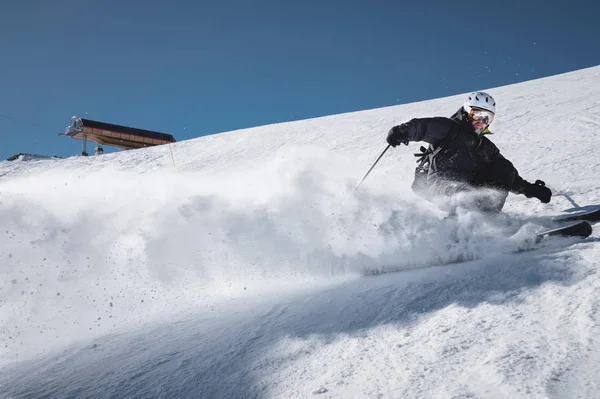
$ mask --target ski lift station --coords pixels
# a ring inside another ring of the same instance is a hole
[[[60,133],[59,136],[64,135],[76,139],[82,140],[82,150],[81,155],[86,156],[88,155],[86,147],[88,141],[94,142],[99,145],[95,150],[96,155],[102,154],[104,150],[101,146],[105,145],[120,148],[124,150],[129,150],[177,142],[172,135],[152,131],[86,119],[80,118],[75,116],[71,118],[69,125],[64,133]]]

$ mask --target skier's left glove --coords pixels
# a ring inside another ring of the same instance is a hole
[[[540,180],[536,180],[534,184],[529,183],[525,189],[524,195],[528,198],[534,197],[539,199],[543,203],[549,203],[552,197],[552,193],[550,189],[546,187],[544,182]]]
[[[387,141],[393,148],[401,144],[409,145],[409,137],[414,136],[415,125],[409,123],[405,123],[394,127],[388,132]]]

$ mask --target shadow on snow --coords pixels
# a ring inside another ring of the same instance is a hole
[[[140,333],[105,337],[85,348],[73,348],[63,353],[16,365],[5,370],[0,378],[0,390],[9,396],[34,398],[41,397],[73,398],[78,397],[149,397],[260,398],[268,396],[268,386],[262,381],[260,358],[281,339],[319,336],[327,342],[335,339],[338,334],[359,335],[366,330],[385,324],[408,326],[418,323],[420,318],[454,304],[473,308],[485,302],[500,305],[521,301],[522,293],[548,283],[570,285],[582,277],[578,270],[568,266],[560,251],[566,248],[562,246],[513,255],[505,255],[459,264],[412,270],[362,278],[312,293],[282,298],[277,303],[237,304],[227,311],[200,315],[184,320],[158,326]],[[307,394],[316,387],[307,387]]]

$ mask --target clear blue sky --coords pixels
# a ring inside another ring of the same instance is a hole
[[[3,1],[0,16],[0,160],[19,152],[69,157],[80,151],[82,142],[57,136],[67,125],[72,115],[173,134],[178,141],[235,129],[393,105],[435,98],[557,74],[600,64],[600,6],[598,1],[436,1],[274,1],[181,1],[73,0],[41,1]],[[87,150],[92,154],[94,143]]]

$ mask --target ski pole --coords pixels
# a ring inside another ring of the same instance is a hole
[[[354,190],[357,190],[358,188],[363,182],[371,172],[376,165],[390,147],[391,145],[388,144],[388,145],[385,149],[377,159],[361,180],[357,185]]]
[[[332,216],[338,214],[341,208],[352,193],[353,192],[355,192],[362,183],[367,177],[379,161],[390,147],[392,145],[388,145],[385,149],[377,159],[361,180],[357,185],[352,192],[348,193],[346,197],[344,199],[340,204],[336,212],[332,213]]]
[[[573,199],[570,195],[564,192],[560,192],[556,194],[559,195],[561,195],[565,197],[576,209],[581,209],[581,205],[580,207]]]
[[[549,188],[550,188],[553,193],[553,196],[562,196],[566,198],[575,209],[582,209],[582,207],[576,203],[569,193],[566,189],[558,190],[552,189],[551,187],[545,186]]]

